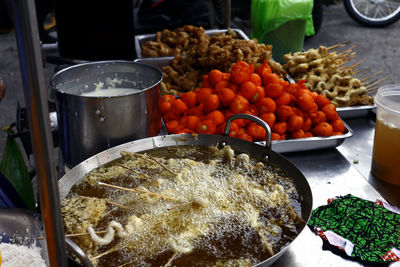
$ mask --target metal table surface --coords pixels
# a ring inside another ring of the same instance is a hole
[[[370,116],[346,121],[354,131],[354,136],[346,141],[342,146],[338,147],[338,149],[371,185],[390,203],[395,206],[400,208],[400,186],[397,186],[380,181],[370,172],[374,137],[375,121],[375,114],[371,112]],[[399,159],[400,161],[400,154]]]
[[[400,207],[400,188],[395,186],[383,183],[376,179],[370,172],[375,122],[375,114],[371,112],[370,116],[347,120],[346,121],[353,130],[354,135],[337,148],[304,152],[289,153],[283,154],[301,170],[309,182],[313,195],[313,209],[319,206],[327,203],[328,198],[342,195],[351,194],[355,196],[373,201],[380,199],[385,199],[393,205]],[[307,226],[300,235],[291,245],[287,251],[273,266],[366,266],[359,262],[336,254],[323,248],[323,244],[322,239],[311,231]],[[400,266],[400,262],[390,264],[390,266]]]

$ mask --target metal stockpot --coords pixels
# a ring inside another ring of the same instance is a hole
[[[243,114],[236,114],[229,118],[223,135],[213,135],[201,134],[197,135],[185,134],[172,135],[151,137],[126,143],[106,150],[88,159],[76,166],[63,176],[59,181],[59,187],[61,200],[67,196],[73,186],[85,177],[85,175],[94,169],[121,157],[120,151],[139,152],[165,147],[190,145],[195,146],[202,146],[219,145],[219,146],[230,145],[236,152],[246,153],[255,158],[261,161],[270,163],[286,171],[288,176],[293,180],[299,193],[302,197],[300,217],[307,223],[310,217],[312,209],[312,193],[309,184],[304,176],[291,162],[281,155],[271,150],[271,131],[268,125],[260,119],[251,115]],[[228,136],[230,125],[233,120],[242,118],[255,121],[266,129],[267,133],[267,140],[265,146],[235,138]],[[288,246],[286,246],[273,256],[255,265],[258,267],[264,267],[272,265],[287,250]],[[74,253],[80,255],[80,258],[85,258],[84,254],[75,251]],[[304,225],[302,231],[303,231],[306,225]]]
[[[126,61],[100,61],[75,65],[64,69],[54,74],[50,81],[51,86],[55,92],[58,122],[60,137],[60,145],[64,161],[68,167],[72,167],[93,155],[106,149],[132,140],[159,135],[161,128],[161,116],[157,107],[160,94],[159,88],[163,76],[159,69],[143,64]],[[81,95],[101,88],[117,88],[132,89],[132,93],[112,96],[85,96]]]

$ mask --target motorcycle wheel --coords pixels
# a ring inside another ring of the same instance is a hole
[[[312,16],[314,31],[314,35],[306,36],[305,35],[305,39],[309,39],[316,35],[319,31],[322,25],[323,19],[323,1],[325,0],[314,0],[312,12]]]
[[[343,0],[344,6],[349,16],[357,22],[361,24],[366,26],[377,27],[381,27],[386,26],[397,21],[400,17],[400,0]]]
[[[314,0],[312,14],[313,24],[315,33],[316,35],[319,31],[321,27],[323,20],[323,0]]]

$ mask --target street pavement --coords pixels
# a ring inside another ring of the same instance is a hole
[[[387,84],[400,83],[400,21],[383,28],[370,28],[360,25],[351,19],[347,14],[342,4],[336,4],[338,5],[324,6],[323,21],[321,29],[315,36],[306,39],[304,43],[304,49],[317,48],[321,45],[330,46],[347,41],[351,42],[348,46],[355,45],[356,59],[348,64],[364,60],[359,68],[362,69],[369,69],[373,73],[381,71],[380,78],[388,77],[382,84]],[[7,87],[6,93],[4,98],[0,103],[0,128],[11,124],[16,121],[16,117],[17,103],[20,102],[21,106],[25,106],[25,104],[15,37],[15,33],[0,33],[0,79],[4,82]],[[46,63],[44,69],[46,78],[48,81],[56,66]],[[0,158],[4,149],[6,134],[5,132],[0,132]],[[251,33],[251,28],[244,29],[247,34]],[[234,25],[236,20],[232,20]]]
[[[349,17],[345,10],[343,4],[332,6],[325,6],[322,27],[315,37],[305,39],[304,49],[315,48],[321,45],[330,46],[346,41],[351,41],[347,48],[355,44],[354,52],[356,52],[356,59],[349,63],[350,65],[359,61],[366,59],[360,65],[359,69],[369,68],[373,73],[380,71],[383,73],[378,76],[381,78],[388,77],[382,84],[387,84],[400,83],[400,20],[389,26],[382,28],[373,28],[360,25]]]

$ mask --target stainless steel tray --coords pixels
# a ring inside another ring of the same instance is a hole
[[[139,58],[135,59],[134,62],[146,64],[150,65],[154,67],[162,69],[161,68],[161,67],[170,65],[171,62],[174,57],[167,56],[169,57],[157,57]],[[288,75],[286,75],[286,78],[289,82],[294,83],[294,80]]]
[[[327,137],[312,137],[296,139],[284,140],[276,140],[272,141],[272,149],[277,152],[280,153],[296,152],[314,150],[322,149],[333,148],[340,146],[345,140],[345,139],[350,137],[354,134],[352,130],[345,122],[345,125],[347,132],[342,135],[331,136]],[[255,142],[261,145],[265,145],[265,142]]]
[[[136,35],[134,39],[136,53],[138,58],[142,58],[141,51],[141,47],[144,42],[152,40],[155,40],[156,33],[152,34],[150,34]],[[214,35],[218,33],[226,32],[228,30],[226,29],[208,29],[210,30],[205,30],[205,33],[210,36]],[[232,29],[233,31],[237,33],[240,38],[245,40],[249,40],[249,38],[241,29],[233,28]]]
[[[272,149],[277,152],[280,153],[296,152],[322,149],[333,148],[340,146],[345,140],[353,135],[352,129],[344,122],[347,132],[342,135],[339,135],[327,137],[312,137],[296,139],[284,140],[276,140],[272,141]],[[168,132],[163,122],[162,129],[162,134],[167,135]],[[265,146],[265,141],[255,142],[256,143]]]
[[[298,139],[286,140],[272,141],[272,149],[278,153],[295,152],[312,150],[330,148],[336,147],[341,145],[345,140],[353,135],[351,128],[345,123],[347,133],[342,135],[327,137],[315,137]],[[370,106],[348,107],[338,108],[337,107],[337,111],[341,119],[346,119],[360,117],[365,116],[372,110],[377,107],[374,105]],[[157,58],[144,58],[136,59],[135,62],[147,64],[160,68],[169,65],[173,57],[161,57]],[[264,145],[266,142],[256,142]]]
[[[374,104],[372,105],[357,106],[349,107],[339,107],[336,109],[340,118],[345,119],[349,119],[353,118],[364,117],[368,115],[372,110],[372,112],[376,109],[376,105]]]
[[[161,68],[161,67],[170,65],[170,63],[174,57],[161,57],[153,58],[155,57],[151,57],[147,58],[139,58],[134,60],[134,62],[141,63],[153,66],[154,67],[162,69]]]

